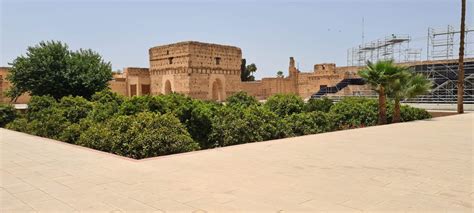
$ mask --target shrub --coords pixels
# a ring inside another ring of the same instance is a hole
[[[118,104],[119,105],[124,101],[125,97],[109,90],[110,89],[107,89],[99,92],[97,92],[91,97],[91,101],[96,102],[104,103],[108,103],[113,102]]]
[[[71,96],[62,97],[57,106],[60,109],[67,120],[72,123],[79,123],[80,120],[86,117],[87,117],[88,113],[92,110],[92,103],[85,99],[85,98],[78,96],[75,97]]]
[[[87,130],[87,128],[85,129],[81,128],[81,125],[74,123],[65,128],[60,134],[58,138],[60,140],[69,143],[75,144],[83,131]]]
[[[212,121],[212,132],[210,136],[211,143],[215,146],[225,146],[273,139],[285,137],[288,132],[286,127],[279,117],[274,113],[270,111],[266,108],[255,106],[248,108],[233,107],[228,106],[218,109]]]
[[[419,120],[428,119],[432,117],[426,110],[409,106],[405,105],[402,105],[400,110],[401,114],[401,120],[404,122],[408,121]]]
[[[194,99],[178,94],[126,98],[108,91],[102,91],[94,95],[91,102],[81,97],[64,96],[59,102],[48,96],[32,96],[28,112],[12,121],[10,116],[11,108],[4,109],[0,108],[2,119],[11,121],[6,124],[6,128],[76,144],[132,158],[143,158],[190,151],[202,148],[209,148],[303,135],[325,132],[335,129],[341,129],[375,125],[377,121],[377,100],[360,98],[346,98],[333,105],[329,99],[311,100],[306,104],[296,95],[274,95],[262,106],[243,92],[229,98],[227,105]],[[401,109],[402,121],[425,119],[431,117],[427,111],[403,105]],[[386,107],[389,116],[393,110],[393,104],[389,102]]]
[[[329,115],[323,112],[314,111],[316,112],[312,112],[293,114],[286,117],[285,121],[291,130],[292,135],[297,136],[327,132],[333,130],[333,125]]]
[[[304,106],[304,111],[307,112],[319,111],[322,112],[329,112],[331,107],[333,106],[333,104],[332,100],[331,100],[326,97],[325,97],[321,99],[309,99],[307,103]]]
[[[257,130],[256,132],[259,137],[261,137],[261,141],[273,139],[277,139],[286,137],[290,134],[290,130],[286,124],[277,114],[263,107],[253,106],[254,107],[247,108],[245,116],[248,121],[249,126],[253,127]]]
[[[193,141],[186,129],[177,118],[170,114],[161,115],[156,113],[146,112],[128,116],[124,115],[115,117],[107,121],[105,125],[94,125],[81,135],[77,143],[81,145],[121,155],[138,159],[163,155],[190,151],[199,149],[199,145]]]
[[[193,99],[177,93],[171,93],[173,94],[156,96],[154,101],[149,105],[150,111],[155,111],[163,114],[168,113],[172,114],[178,118],[182,124],[184,124],[193,139],[199,143],[201,148],[208,148],[214,146],[209,141],[209,135],[211,132],[212,124],[212,118],[216,109],[223,105],[215,102],[209,102]]]
[[[31,121],[43,116],[44,111],[49,110],[56,107],[57,103],[55,99],[53,97],[49,96],[32,96],[29,103],[28,102],[27,119]]]
[[[192,110],[193,104],[193,99],[184,95],[176,93],[171,93],[171,94],[159,96],[158,97],[162,99],[165,104],[161,112],[162,114],[167,113],[172,113],[182,122],[183,122],[189,118]]]
[[[355,128],[358,127],[371,126],[377,124],[378,114],[378,104],[377,100],[373,99],[357,98],[344,98],[344,99],[336,103],[331,107],[330,111],[332,119],[333,119],[337,129]]]
[[[300,113],[302,110],[304,106],[304,101],[298,96],[294,94],[278,94],[272,96],[267,99],[264,106],[268,108],[270,111],[274,112],[278,115],[283,117],[294,113]]]
[[[16,118],[16,119],[9,123],[5,126],[8,130],[9,129],[16,131],[28,133],[29,132],[28,127],[28,120],[25,118]]]
[[[107,152],[111,152],[112,146],[112,138],[114,134],[109,128],[101,124],[97,124],[90,127],[84,132],[82,133],[76,143],[76,144],[87,147]]]
[[[105,90],[100,92],[95,93],[92,97],[92,109],[88,115],[88,119],[89,118],[96,122],[103,122],[110,118],[114,115],[118,113],[121,105],[125,101],[125,97],[112,92],[108,90]]]
[[[16,116],[16,112],[13,106],[9,104],[0,104],[0,127],[3,127],[8,123],[14,120]]]
[[[54,139],[59,139],[60,135],[71,123],[64,117],[59,109],[55,108],[48,108],[50,109],[45,109],[41,111],[36,115],[37,117],[29,122],[27,128],[30,134],[33,134],[38,136],[51,138]]]
[[[54,139],[59,139],[61,132],[69,126],[70,122],[64,116],[64,112],[59,106],[55,99],[50,96],[32,96],[30,101],[28,105],[28,109],[26,115],[26,126],[23,128],[18,127],[19,123],[13,125],[17,127],[11,127],[14,128],[19,128],[28,133],[31,134],[43,137],[46,137]]]
[[[162,114],[171,111],[170,107],[168,105],[166,100],[161,96],[157,96],[153,97],[154,96],[145,95],[147,96],[134,96],[130,98],[125,99],[123,103],[121,105],[119,110],[119,114],[124,115],[131,115],[136,114],[142,112],[150,111],[151,112],[158,112]]]
[[[254,105],[258,105],[260,104],[256,98],[247,94],[246,92],[241,91],[229,96],[226,100],[226,104],[230,106],[237,106],[248,107]]]
[[[181,123],[183,123],[194,140],[198,142],[201,148],[211,148],[213,145],[209,141],[209,136],[212,130],[212,120],[214,113],[221,105],[208,102],[199,101],[195,100],[197,101],[193,101],[193,106],[191,107],[191,111],[188,118],[181,118],[185,121]]]

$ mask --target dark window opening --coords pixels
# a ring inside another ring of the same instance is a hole
[[[130,95],[132,96],[136,96],[137,94],[137,85],[133,84],[135,85],[130,85]]]
[[[150,85],[148,84],[145,84],[141,85],[142,89],[141,87],[142,91],[142,95],[146,95],[150,94]]]
[[[215,59],[216,61],[216,65],[219,65],[221,60],[221,58],[220,57],[216,57]]]
[[[169,64],[173,64],[173,57],[170,57],[169,60]]]
[[[167,49],[166,54],[169,55],[169,50],[168,51]]]

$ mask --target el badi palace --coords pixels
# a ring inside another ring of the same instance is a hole
[[[305,99],[310,97],[325,87],[333,87],[347,79],[357,78],[357,72],[361,67],[354,66],[336,67],[335,63],[316,64],[313,71],[303,72],[296,68],[294,58],[290,57],[287,77],[270,77],[254,81],[241,81],[240,75],[242,51],[239,47],[190,41],[153,47],[149,49],[150,68],[127,67],[120,73],[114,73],[110,86],[111,90],[125,96],[155,95],[172,93],[172,92],[184,94],[193,98],[222,101],[227,97],[239,91],[244,91],[258,99],[265,99],[270,96],[279,93],[291,93],[296,94]],[[368,86],[356,83],[347,85],[332,95],[366,95],[360,93],[373,93]],[[8,73],[9,68],[3,67],[0,71],[0,102],[10,102],[9,98],[3,95],[11,85],[5,78]],[[30,97],[25,93],[15,103],[27,103]]]
[[[200,99],[222,101],[236,92],[243,91],[261,100],[278,93],[295,94],[304,99],[326,96],[370,96],[375,94],[356,73],[362,66],[350,66],[336,67],[335,63],[315,64],[312,71],[302,72],[296,67],[294,58],[290,57],[287,77],[270,77],[255,81],[240,81],[240,73],[242,58],[242,51],[239,47],[191,41],[153,47],[149,49],[150,68],[126,67],[121,73],[113,73],[113,78],[109,84],[112,91],[125,96],[155,95],[172,93],[172,92],[184,94],[191,97]],[[445,71],[447,66],[450,72],[458,67],[450,67],[457,64],[457,60],[435,60],[433,61],[418,61],[398,63],[402,65],[414,67],[415,71],[429,71],[428,66],[435,70],[440,66]],[[9,67],[0,67],[0,102],[8,103],[12,100],[4,94],[11,86],[6,77],[9,71]],[[466,72],[469,76],[466,81],[467,91],[472,91],[472,80],[474,58],[465,58]],[[20,104],[28,103],[30,97],[27,93],[17,99],[15,103]],[[449,82],[444,79],[433,79],[442,86]],[[445,78],[458,78],[455,76],[449,75]],[[448,90],[439,90],[443,92]]]
[[[315,64],[313,72],[301,72],[296,68],[294,59],[290,58],[288,77],[275,77],[254,81],[241,81],[240,77],[242,56],[242,50],[238,47],[189,41],[149,48],[149,54],[150,68],[135,68],[131,67],[125,68],[123,73],[114,74],[114,79],[110,84],[113,91],[126,96],[168,94],[172,92],[180,93],[194,98],[221,101],[227,97],[239,91],[244,91],[253,96],[262,99],[277,93],[291,93],[298,94],[303,98],[307,98],[316,92],[319,88],[337,84],[340,80],[356,74],[356,67],[348,67],[336,68],[335,64]],[[351,88],[347,86],[347,92],[351,94]]]

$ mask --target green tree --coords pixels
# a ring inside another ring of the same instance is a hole
[[[13,106],[8,104],[0,104],[0,127],[2,127],[6,125],[8,123],[12,121],[16,118],[16,112]]]
[[[143,112],[133,115],[124,115],[112,117],[104,123],[95,123],[89,128],[81,134],[76,144],[137,159],[191,151],[200,149],[199,144],[193,140],[183,124],[172,114],[168,114],[160,115],[159,113],[147,112]]]
[[[12,83],[12,87],[8,94],[12,99],[16,99],[22,94],[28,92],[32,95],[42,96],[43,95],[49,95],[57,99],[70,95],[75,96],[82,96],[89,99],[95,92],[102,90],[108,87],[108,83],[112,78],[111,64],[104,61],[99,54],[89,50],[70,51],[67,45],[58,41],[43,41],[33,47],[28,47],[26,56],[19,56],[10,64],[12,68],[7,79]]]
[[[92,103],[85,99],[85,98],[78,96],[75,97],[71,96],[66,96],[62,98],[61,98],[59,102],[58,101],[58,106],[67,120],[72,123],[79,123],[80,120],[86,117],[87,117],[88,113],[92,110]]]
[[[330,108],[334,105],[333,104],[332,100],[326,97],[321,98],[323,99],[310,99],[304,106],[304,111],[307,112],[319,111],[324,112],[329,112]]]
[[[259,104],[258,100],[254,97],[249,95],[245,92],[244,91],[240,91],[230,96],[226,99],[226,104],[230,106],[239,106],[248,107],[254,105],[259,105]]]
[[[392,120],[392,123],[396,123],[401,121],[400,107],[400,100],[407,98],[413,98],[419,95],[421,95],[429,92],[432,86],[432,82],[425,77],[424,75],[420,74],[415,74],[409,71],[408,68],[400,67],[401,71],[397,78],[391,83],[387,89],[388,96],[394,99],[394,108]]]
[[[292,94],[275,94],[277,95],[270,96],[267,100],[264,105],[267,108],[271,111],[282,117],[296,113],[299,113],[303,110],[304,106],[304,102],[298,95]]]
[[[317,111],[307,112],[293,114],[284,118],[284,119],[288,126],[291,130],[291,134],[295,136],[299,136],[303,135],[314,134],[331,131],[334,125],[333,124],[328,113]]]
[[[246,59],[242,59],[241,66],[241,80],[244,81],[253,81],[255,80],[255,76],[254,78],[253,73],[257,71],[257,66],[253,63],[249,65],[246,65]]]
[[[367,81],[367,82],[378,94],[378,124],[387,124],[386,111],[386,89],[400,74],[401,68],[395,65],[391,59],[386,61],[380,61],[375,64],[367,60],[367,64],[366,68],[359,71],[358,74]]]
[[[280,138],[286,137],[288,131],[287,128],[282,120],[278,115],[266,108],[259,106],[254,105],[245,108],[241,107],[224,106],[219,108],[215,113],[215,115],[212,120],[212,131],[210,135],[210,144],[214,147],[226,146],[238,144],[254,142]]]
[[[283,78],[284,77],[283,70],[282,72],[281,70],[277,72],[277,77],[279,77]]]

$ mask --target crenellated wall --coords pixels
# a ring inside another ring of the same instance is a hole
[[[272,95],[280,93],[295,94],[306,100],[322,88],[334,86],[344,79],[357,77],[357,71],[363,67],[352,66],[338,67],[333,63],[315,64],[312,71],[303,72],[297,69],[295,59],[290,57],[289,62],[288,73],[287,77],[268,77],[261,80],[244,82],[240,81],[240,72],[242,56],[241,48],[230,46],[190,41],[153,47],[149,49],[150,68],[129,67],[124,69],[123,73],[113,73],[113,80],[109,82],[111,90],[125,96],[167,94],[172,92],[181,93],[199,99],[223,101],[229,96],[239,91],[244,91],[259,99],[265,99]],[[327,95],[370,95],[374,94],[368,85],[349,85],[335,94]],[[0,102],[7,103],[11,100],[3,94],[10,87],[10,83],[5,79],[10,69],[6,67],[0,67]],[[439,63],[445,63],[449,61],[422,61],[402,64],[404,66],[425,65]],[[30,95],[24,94],[15,103],[27,103]],[[465,61],[473,61],[474,59],[469,58]]]
[[[166,94],[172,92],[182,93],[194,98],[205,99],[222,100],[234,93],[240,90],[240,66],[242,55],[240,48],[224,45],[211,44],[192,41],[154,47],[149,50],[150,56],[150,74],[153,94]]]
[[[313,94],[317,92],[320,88],[333,86],[340,82],[342,79],[356,76],[357,67],[336,67],[336,65],[332,63],[316,64],[312,72],[302,72],[295,67],[295,59],[291,56],[290,59],[288,73],[288,77],[284,77],[264,78],[260,81],[254,82],[242,82],[241,85],[242,90],[260,99],[265,99],[270,96],[279,93],[296,94],[305,99],[309,98]]]

